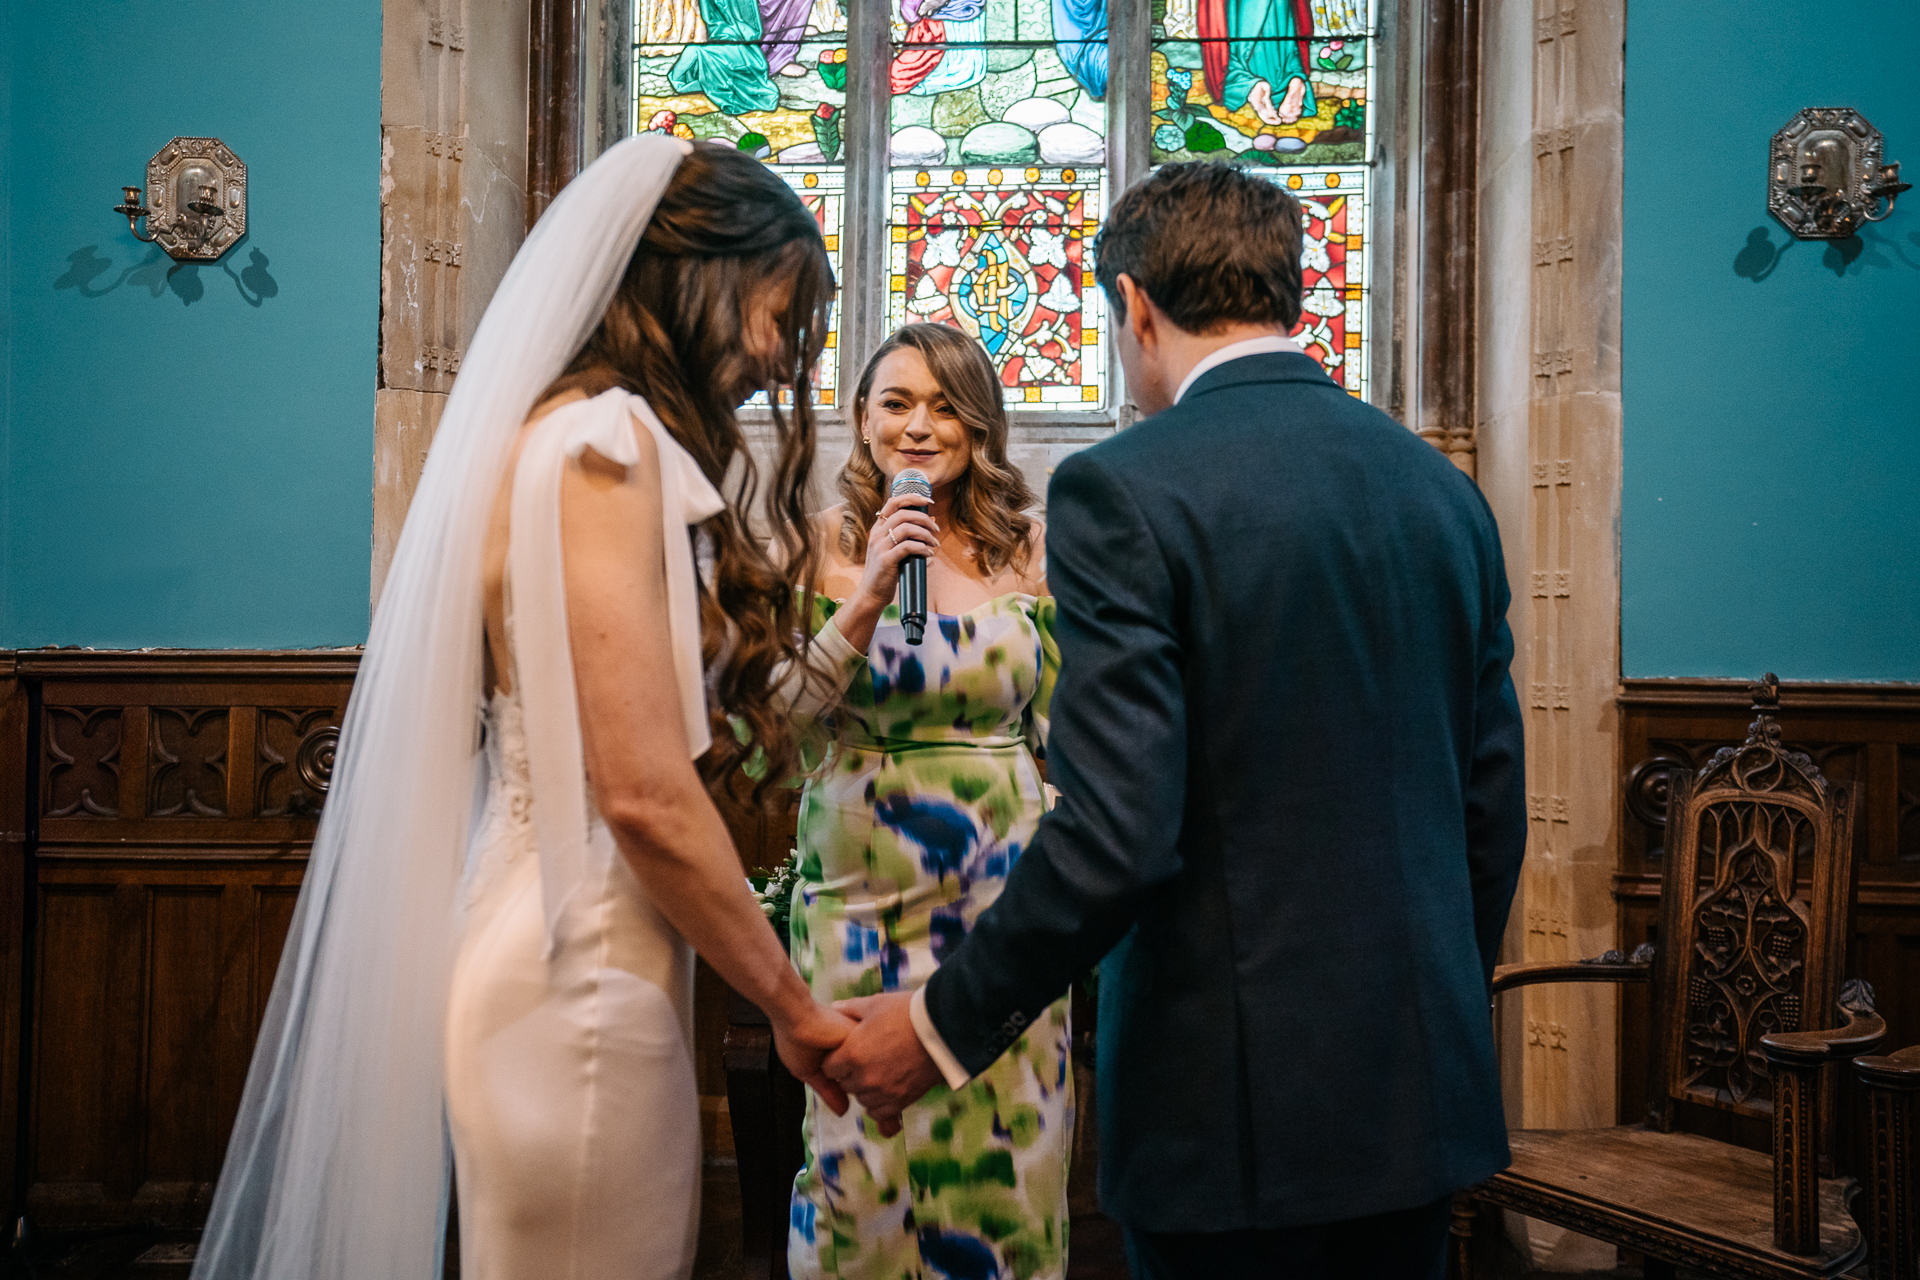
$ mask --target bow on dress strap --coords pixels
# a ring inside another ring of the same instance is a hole
[[[711,744],[703,678],[698,585],[689,527],[723,511],[724,501],[693,458],[676,442],[643,399],[619,388],[556,409],[535,427],[521,455],[511,493],[507,628],[524,720],[550,957],[571,933],[574,916],[604,895],[612,867],[611,841],[590,842],[584,755],[568,629],[560,517],[560,487],[565,464],[589,448],[616,465],[631,467],[640,459],[633,423],[643,423],[654,438],[660,468],[669,632],[673,662],[690,754],[698,758]]]

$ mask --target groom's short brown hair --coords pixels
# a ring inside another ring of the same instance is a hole
[[[1301,310],[1301,218],[1298,203],[1283,187],[1230,165],[1204,162],[1168,165],[1123,193],[1095,242],[1097,280],[1121,323],[1127,317],[1115,281],[1124,273],[1182,330],[1201,335],[1235,322],[1275,324],[1291,329]]]

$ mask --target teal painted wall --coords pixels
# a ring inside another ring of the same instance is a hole
[[[309,647],[363,643],[367,632],[379,270],[380,0],[268,3],[257,0],[0,0],[1,144],[0,264],[6,284],[5,328],[0,330],[0,647]],[[215,264],[181,265],[134,239],[111,209],[123,184],[144,182],[145,162],[172,136],[220,136],[249,166],[249,236]]]
[[[1803,106],[1853,106],[1885,134],[1888,158],[1920,173],[1920,101],[1912,52],[1920,46],[1920,7],[1909,0],[1875,0],[1849,9],[1804,2],[1757,5],[1748,0],[1633,1],[1627,6],[1623,351],[1622,659],[1627,677],[1753,677],[1772,669],[1785,679],[1920,681],[1920,197],[1845,244],[1793,240],[1764,207],[1768,139]]]

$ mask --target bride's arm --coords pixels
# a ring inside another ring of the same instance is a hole
[[[632,468],[617,467],[590,451],[565,468],[561,491],[561,521],[569,628],[586,762],[599,810],[654,905],[731,986],[769,1014],[783,1061],[841,1113],[845,1094],[820,1074],[820,1062],[852,1025],[817,1003],[793,968],[747,885],[734,845],[690,758],[670,645],[658,457],[650,432],[639,430],[640,460]]]

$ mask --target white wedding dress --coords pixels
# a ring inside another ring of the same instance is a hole
[[[688,529],[724,509],[717,491],[639,399],[619,390],[555,410],[529,432],[514,474],[508,572],[511,697],[495,698],[482,719],[484,548],[499,486],[528,415],[599,324],[689,143],[656,135],[619,142],[566,186],[529,235],[487,308],[445,407],[382,593],[343,726],[334,772],[194,1269],[195,1280],[416,1280],[441,1274],[451,1167],[456,1165],[465,1274],[495,1280],[686,1276],[693,1256],[699,1177],[699,1122],[691,1043],[691,955],[615,850],[588,790],[566,617],[558,496],[566,460],[587,448],[624,467],[639,459],[636,421],[653,436],[661,463],[668,626],[687,746],[697,757],[709,743],[700,640],[699,588]]]
[[[558,535],[560,470],[587,447],[622,466],[636,462],[635,422],[649,428],[661,461],[669,610],[683,713],[698,750],[707,745],[694,563],[687,526],[717,511],[719,495],[640,399],[619,389],[554,411],[532,428],[514,482],[506,595],[512,693],[493,695],[485,719],[489,785],[464,884],[465,925],[452,973],[446,1022],[447,1110],[454,1149],[463,1275],[479,1280],[666,1280],[690,1273],[697,1233],[701,1141],[692,1036],[693,955],[620,856],[581,773],[541,779],[538,764],[580,760]]]
[[[490,788],[468,896],[468,923],[454,967],[447,1022],[447,1106],[454,1147],[463,1275],[479,1280],[532,1280],[549,1277],[680,1277],[691,1269],[698,1216],[700,1132],[692,1046],[692,967],[690,950],[649,902],[625,861],[614,857],[607,886],[565,946],[549,960],[522,711],[517,696],[495,694],[486,719]],[[597,814],[590,819],[590,841],[612,843]]]

